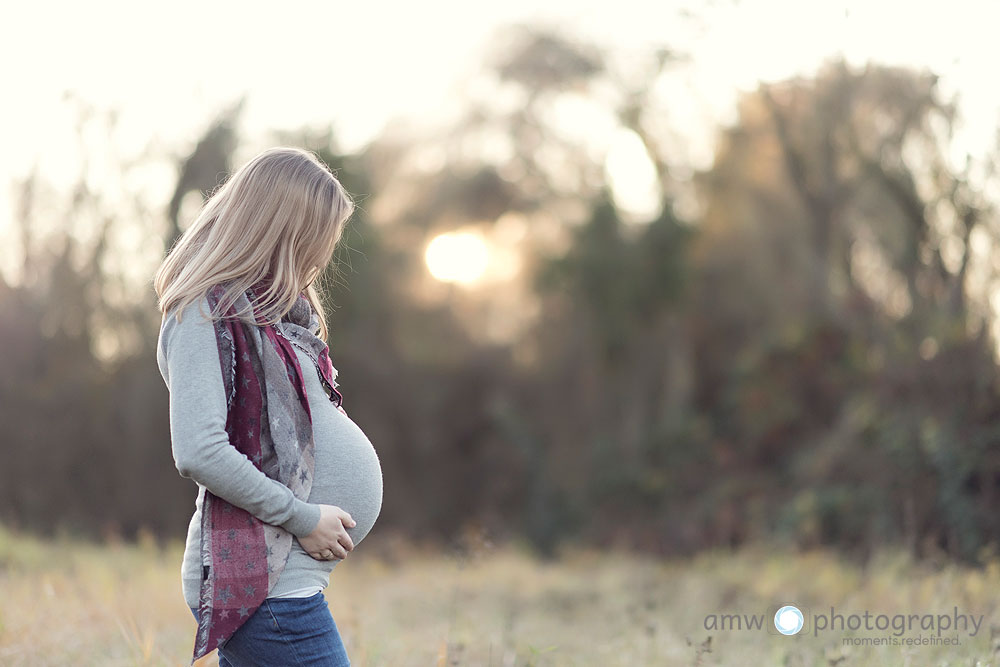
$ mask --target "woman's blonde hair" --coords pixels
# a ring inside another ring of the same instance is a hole
[[[225,290],[213,318],[221,317],[248,288],[269,275],[270,287],[258,296],[264,321],[275,324],[291,309],[302,290],[320,318],[320,339],[327,340],[327,328],[321,300],[313,284],[330,262],[345,225],[356,205],[329,168],[313,152],[294,147],[273,147],[258,154],[219,185],[203,205],[196,218],[174,244],[154,276],[154,287],[164,316],[176,306],[181,309],[203,297],[213,285],[222,284]],[[247,308],[237,314],[242,321],[260,323]]]

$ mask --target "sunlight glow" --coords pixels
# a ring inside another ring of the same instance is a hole
[[[439,281],[469,284],[478,280],[484,272],[488,261],[488,249],[483,237],[476,232],[466,231],[464,232],[447,232],[434,237],[428,245],[425,252],[425,261],[431,274]]]
[[[605,163],[606,176],[611,186],[613,196],[621,214],[630,221],[634,219],[646,221],[658,215],[660,206],[660,196],[656,170],[642,141],[634,131],[622,128],[616,133]]]

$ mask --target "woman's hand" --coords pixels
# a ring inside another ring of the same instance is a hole
[[[337,506],[320,504],[321,516],[316,528],[308,535],[298,539],[306,552],[316,560],[343,560],[354,547],[353,541],[347,532],[347,528],[353,528],[356,524],[348,512]]]

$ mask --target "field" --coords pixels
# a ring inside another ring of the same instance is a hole
[[[434,552],[426,545],[406,544],[373,535],[335,569],[325,593],[355,667],[463,665],[629,665],[997,665],[1000,658],[1000,558],[988,558],[982,568],[920,564],[892,551],[881,552],[864,568],[825,552],[796,553],[749,547],[736,553],[708,553],[686,561],[644,559],[612,549],[571,550],[554,562],[537,562],[515,545],[495,547],[488,543],[464,552]],[[0,665],[188,665],[195,622],[180,593],[181,542],[161,545],[148,536],[135,545],[115,540],[101,546],[64,537],[46,541],[0,529]],[[848,618],[870,612],[869,624],[878,624],[877,616],[915,615],[913,629],[819,630],[816,615],[835,612]],[[794,637],[776,634],[772,621],[774,604],[794,603],[806,612],[806,626]],[[768,631],[720,625],[721,615],[766,614]],[[980,628],[920,629],[919,623],[982,615]],[[923,645],[871,645],[876,637],[931,641]],[[214,652],[197,664],[217,665]],[[849,636],[868,644],[847,646]],[[946,637],[960,642],[943,646]]]

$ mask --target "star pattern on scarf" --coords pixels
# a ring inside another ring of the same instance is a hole
[[[219,592],[218,597],[219,601],[224,605],[233,597],[235,597],[231,589],[231,585],[227,585]]]

